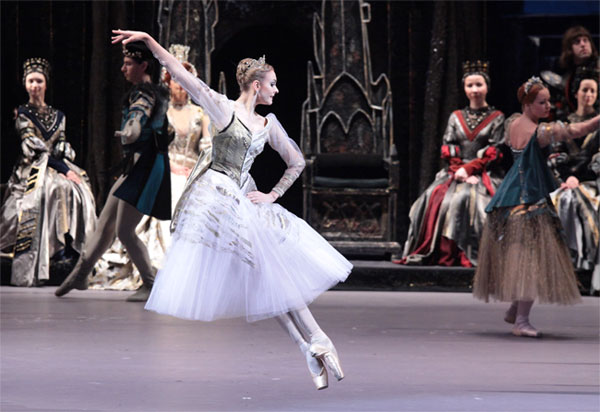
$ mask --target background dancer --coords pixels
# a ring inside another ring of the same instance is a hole
[[[201,163],[210,163],[212,143],[209,128],[209,118],[200,107],[192,103],[186,91],[172,79],[169,73],[163,69],[161,73],[161,82],[170,89],[169,107],[166,114],[169,124],[169,133],[174,136],[169,146],[170,179],[171,187],[171,206],[173,211],[177,202],[183,191],[186,180],[199,158]],[[94,267],[94,276],[88,278],[92,289],[110,289],[125,290],[136,289],[141,286],[142,282],[139,272],[130,259],[123,244],[117,238],[113,244],[103,255]],[[170,220],[161,220],[145,215],[136,227],[136,233],[146,246],[153,266],[160,268],[166,252],[170,244]],[[196,68],[188,61],[189,46],[173,44],[168,51],[175,56],[191,74],[197,76]]]
[[[146,301],[153,283],[154,273],[146,247],[136,234],[135,228],[144,215],[168,220],[171,216],[171,194],[169,174],[168,143],[165,116],[168,105],[167,91],[152,84],[151,77],[155,61],[144,43],[127,44],[123,49],[123,65],[121,69],[126,80],[134,84],[124,101],[122,128],[115,132],[115,137],[119,138],[123,146],[124,156],[124,172],[113,185],[99,218],[98,227],[94,234],[86,243],[85,248],[74,269],[60,287],[55,291],[56,296],[62,296],[73,289],[85,290],[88,286],[87,278],[96,262],[113,242],[116,236],[124,245],[133,262],[138,269],[143,280],[143,284],[138,291],[126,300],[133,301]]]
[[[554,142],[578,138],[599,128],[600,115],[581,123],[567,124],[559,122],[537,124],[546,117],[550,114],[550,92],[538,77],[532,77],[518,89],[518,100],[522,104],[523,112],[514,114],[506,121],[506,143],[511,149],[515,162],[486,209],[488,216],[481,239],[479,261],[474,280],[473,295],[486,301],[490,298],[513,303],[506,313],[505,321],[514,325],[512,333],[517,336],[538,337],[539,333],[529,322],[529,314],[535,299],[542,303],[575,304],[581,299],[569,252],[562,236],[562,226],[549,196],[557,186],[540,148]]]

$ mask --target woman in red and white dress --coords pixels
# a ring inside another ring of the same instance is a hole
[[[413,204],[409,213],[410,225],[402,259],[393,261],[398,264],[457,266],[471,267],[476,265],[479,240],[485,216],[484,209],[500,183],[503,174],[499,162],[500,154],[497,147],[504,139],[503,132],[504,114],[488,104],[486,99],[490,82],[487,62],[476,61],[463,63],[463,87],[470,104],[463,109],[454,111],[449,118],[441,149],[441,156],[448,164],[437,173],[435,179]]]

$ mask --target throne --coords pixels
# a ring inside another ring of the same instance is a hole
[[[399,166],[393,141],[392,114],[392,97],[389,79],[383,73],[373,82],[367,28],[370,18],[370,4],[363,1],[323,0],[321,14],[313,15],[313,39],[316,74],[312,62],[308,62],[308,96],[303,104],[302,113],[301,146],[306,158],[306,167],[303,176],[303,218],[342,253],[350,256],[391,254],[400,252],[395,230]]]

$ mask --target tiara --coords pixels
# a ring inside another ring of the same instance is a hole
[[[544,86],[544,84],[542,80],[540,78],[536,76],[533,76],[527,80],[525,84],[525,89],[524,87],[525,94],[528,94],[530,90],[535,84],[539,84],[542,86]]]
[[[185,45],[179,44],[172,44],[169,48],[169,53],[173,55],[181,63],[188,63],[191,67],[191,73],[195,76],[197,76],[197,71],[195,67],[189,60],[189,55],[190,47]]]
[[[489,70],[489,61],[475,60],[477,61],[465,61],[462,65],[463,71],[463,75],[466,76],[472,74],[488,74]]]
[[[50,69],[50,64],[46,59],[37,57],[35,58],[30,58],[26,60],[23,64],[23,83],[27,75],[33,72],[37,72],[41,73],[45,76],[48,81],[49,77]]]
[[[143,59],[143,55],[141,51],[131,51],[128,49],[127,48],[125,44],[123,44],[122,47],[123,51],[123,55],[126,57],[132,58]]]
[[[189,71],[196,77],[198,76],[195,66],[188,61],[188,54],[189,56],[190,47],[185,45],[177,44],[172,44],[169,48],[169,53],[173,55],[180,63],[186,63],[190,65]],[[160,76],[162,81],[167,84],[166,78],[167,70],[164,66],[161,69],[161,74]]]
[[[246,71],[254,67],[260,67],[265,65],[266,64],[265,55],[264,55],[258,59],[251,59],[245,62],[245,71]]]
[[[190,49],[190,47],[185,45],[179,44],[171,44],[168,50],[170,54],[177,58],[178,61],[183,62],[187,62],[188,60],[189,53]]]

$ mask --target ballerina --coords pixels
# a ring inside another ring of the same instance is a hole
[[[488,215],[481,238],[479,261],[474,280],[473,295],[488,302],[490,296],[496,300],[513,302],[505,315],[504,321],[513,325],[512,333],[517,336],[538,337],[541,333],[529,323],[529,314],[535,300],[544,303],[573,304],[581,300],[576,278],[568,249],[562,235],[562,226],[550,198],[550,193],[556,189],[556,182],[540,149],[554,142],[574,139],[598,129],[600,116],[596,116],[586,121],[567,125],[562,122],[538,123],[550,114],[550,92],[539,78],[533,76],[519,88],[517,94],[523,113],[515,113],[507,119],[505,126],[505,142],[509,145],[515,161],[486,209]]]
[[[176,208],[172,223],[172,242],[145,309],[182,318],[206,321],[218,319],[245,316],[248,321],[276,317],[304,353],[315,387],[323,390],[328,384],[325,364],[340,381],[344,376],[336,350],[332,342],[319,326],[307,307],[317,296],[348,276],[352,265],[303,220],[274,203],[295,181],[306,164],[299,148],[288,135],[273,113],[263,117],[255,112],[257,105],[271,105],[278,91],[275,70],[263,59],[244,58],[237,66],[236,78],[240,87],[240,97],[234,101],[216,92],[186,70],[177,59],[145,32],[114,30],[113,43],[143,41],[172,76],[206,112],[218,131],[213,138],[212,162],[208,165],[195,166]],[[284,175],[268,194],[258,191],[249,171],[254,160],[263,150],[265,142],[278,152],[287,165]]]

